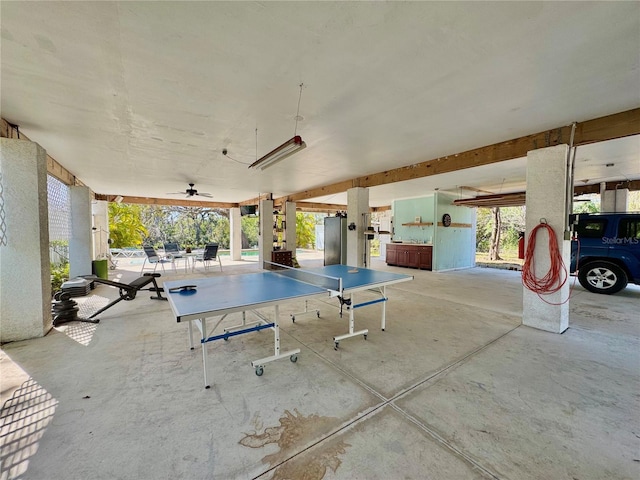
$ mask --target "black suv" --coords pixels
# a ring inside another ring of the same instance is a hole
[[[579,255],[577,266],[578,279],[583,287],[592,292],[606,294],[612,294],[618,292],[626,287],[628,283],[640,284],[640,213],[611,213],[581,214],[571,215],[578,241],[572,241],[571,262],[571,273],[576,272],[576,259]]]

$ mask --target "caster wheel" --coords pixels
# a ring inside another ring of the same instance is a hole
[[[320,313],[318,309],[316,312],[317,318],[320,318]]]
[[[229,338],[230,337],[226,336],[223,338],[225,342],[229,340]]]
[[[339,344],[339,342],[335,342],[334,350],[338,350]]]
[[[295,316],[292,315],[291,318],[292,322],[295,323]]]
[[[259,366],[260,367],[256,367],[255,372],[256,375],[258,376],[262,376],[264,371],[263,372],[263,367]]]
[[[298,358],[296,354],[294,354],[290,356],[290,360],[292,363],[296,363],[298,359]]]
[[[365,342],[367,339],[367,335],[365,334],[363,335]]]

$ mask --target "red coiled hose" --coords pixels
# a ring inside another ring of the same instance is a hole
[[[563,261],[558,245],[555,233],[551,227],[546,223],[540,223],[531,232],[528,239],[524,262],[522,272],[522,282],[525,287],[539,295],[548,295],[559,291],[566,282],[568,277],[567,269]],[[540,229],[547,230],[549,243],[550,267],[546,274],[542,277],[537,277],[535,270],[534,254],[536,243],[536,235]]]

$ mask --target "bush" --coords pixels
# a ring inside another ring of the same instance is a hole
[[[69,263],[65,263],[60,265],[51,264],[51,281],[52,295],[61,289],[61,285],[69,278]]]

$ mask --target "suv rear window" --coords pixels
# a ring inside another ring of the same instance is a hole
[[[607,224],[607,219],[588,219],[583,221],[580,221],[576,229],[576,231],[579,237],[588,238],[599,238],[603,237]]]
[[[619,226],[618,237],[623,238],[631,238],[640,239],[640,218],[634,218],[630,219],[621,219]]]

